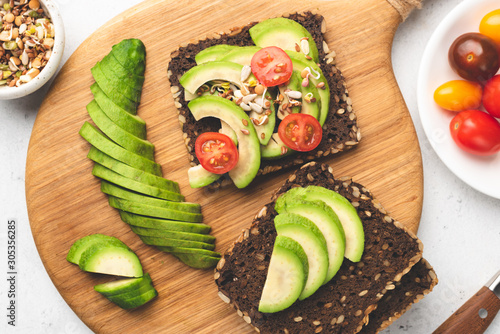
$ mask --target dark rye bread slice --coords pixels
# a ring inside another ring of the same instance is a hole
[[[369,323],[358,333],[365,334],[369,334],[378,333],[385,329],[406,312],[413,304],[418,302],[426,295],[431,292],[433,288],[438,282],[437,277],[431,265],[426,260],[422,258],[411,270],[410,272],[402,277],[401,281],[395,283],[395,289],[387,292],[378,304],[378,308],[369,315]]]
[[[352,109],[352,103],[347,91],[345,81],[340,71],[335,65],[334,52],[330,51],[322,35],[326,30],[326,24],[322,15],[307,13],[297,13],[283,16],[300,23],[310,32],[316,42],[319,53],[320,67],[328,82],[330,90],[330,111],[323,128],[323,140],[315,150],[309,152],[296,154],[277,160],[263,160],[258,174],[264,174],[297,165],[301,165],[305,162],[347,150],[356,146],[361,138],[355,114]],[[171,91],[179,114],[179,120],[183,134],[183,138],[189,154],[189,159],[193,167],[199,163],[194,151],[194,143],[199,134],[205,132],[217,132],[220,127],[220,121],[213,119],[206,119],[196,122],[188,108],[184,96],[184,91],[178,80],[187,70],[196,65],[195,56],[198,52],[208,47],[218,44],[225,44],[241,46],[254,45],[248,31],[257,22],[253,22],[243,27],[232,29],[230,33],[215,34],[216,36],[182,46],[171,54],[171,60],[168,66],[168,75],[171,87]]]
[[[369,314],[374,311],[381,298],[389,291],[395,289],[395,283],[401,280],[421,258],[423,245],[414,234],[392,218],[366,188],[348,178],[335,179],[332,173],[332,168],[325,164],[310,162],[291,175],[285,183],[274,195],[271,203],[265,205],[257,215],[249,228],[244,230],[237,240],[224,255],[216,267],[215,280],[219,290],[219,296],[226,302],[231,304],[245,321],[262,333],[358,333],[369,320]],[[266,277],[275,238],[274,218],[277,214],[274,208],[276,198],[294,186],[318,185],[336,191],[347,198],[356,208],[364,226],[365,234],[365,249],[360,263],[353,263],[345,259],[339,271],[330,282],[323,286],[312,296],[302,301],[298,301],[286,310],[273,314],[258,313],[258,305]]]

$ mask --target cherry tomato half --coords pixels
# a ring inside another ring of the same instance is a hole
[[[453,118],[450,124],[450,130],[452,138],[459,147],[465,151],[473,154],[485,156],[487,155],[491,155],[500,151],[500,123],[490,115],[479,110],[467,110],[459,113]]]
[[[465,33],[457,38],[450,47],[448,55],[449,62],[454,71],[463,78],[470,81],[485,82],[495,75],[500,67],[500,59],[497,47],[494,41],[490,38],[479,33]]]
[[[267,87],[277,86],[288,81],[292,75],[293,67],[290,57],[280,48],[274,46],[270,46],[261,49],[254,54],[251,60],[251,68],[252,72],[260,83]]]
[[[496,75],[488,81],[484,87],[483,94],[483,105],[487,112],[491,115],[495,117],[500,118],[500,75]]]
[[[500,46],[500,8],[485,15],[482,19],[480,23],[479,28],[480,33],[489,37],[495,41]]]
[[[445,83],[437,88],[434,93],[434,99],[437,104],[444,109],[457,112],[469,109],[475,109],[480,108],[482,96],[482,88],[480,84],[464,80],[453,80]]]
[[[322,129],[320,124],[317,119],[310,115],[298,113],[294,113],[286,116],[281,122],[278,128],[278,134],[285,145],[294,150],[303,152],[315,149],[321,141],[322,137]]]
[[[217,174],[222,174],[231,170],[238,163],[238,151],[233,141],[226,135],[215,132],[206,132],[199,135],[195,143],[195,153],[203,168],[210,172]]]

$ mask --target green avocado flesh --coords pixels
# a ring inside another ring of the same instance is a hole
[[[93,161],[101,165],[110,169],[116,173],[133,180],[150,186],[164,189],[171,192],[180,193],[179,187],[178,183],[141,170],[130,166],[117,160],[102,152],[92,146],[89,151],[87,157]]]
[[[259,312],[270,313],[274,313],[285,309],[291,306],[300,296],[307,280],[309,267],[306,253],[302,247],[297,241],[282,235],[278,235],[275,241],[273,250],[266,279],[258,308]]]
[[[106,243],[99,243],[91,246],[82,253],[79,263],[80,268],[84,271],[118,276],[131,277],[140,277],[143,275],[142,266],[136,254],[127,248]]]
[[[201,51],[195,56],[195,60],[197,64],[198,65],[212,61],[216,60],[225,54],[238,47],[236,46],[224,44],[218,44],[220,45],[215,45],[207,48]]]
[[[136,308],[145,304],[157,296],[158,292],[151,286],[147,288],[146,292],[138,296],[127,298],[127,296],[117,295],[107,297],[110,301],[114,303],[120,307],[124,309],[129,309]]]
[[[135,202],[139,202],[145,204],[158,207],[163,208],[192,213],[201,213],[201,207],[198,203],[182,202],[175,202],[158,198],[147,196],[115,185],[104,180],[101,180],[101,191],[106,194],[123,199]]]
[[[193,268],[200,269],[208,269],[213,267],[217,265],[220,260],[220,255],[219,257],[215,256],[209,256],[197,254],[183,253],[179,253],[173,252],[171,253],[184,263]]]
[[[67,255],[66,260],[74,264],[79,264],[82,253],[90,247],[96,244],[105,244],[107,243],[125,248],[128,248],[124,243],[117,238],[101,234],[93,234],[81,238],[76,241],[71,247]]]
[[[309,201],[322,201],[334,211],[338,217],[344,231],[346,243],[344,256],[353,262],[360,262],[364,249],[364,241],[365,241],[363,224],[355,208],[346,198],[334,191],[318,186],[309,186],[304,188],[297,187],[290,190],[285,195]]]
[[[229,171],[229,175],[234,183],[238,188],[244,188],[254,179],[257,174],[260,167],[260,143],[255,130],[248,115],[239,107],[234,103],[224,98],[216,96],[202,96],[191,101],[188,106],[196,121],[206,117],[216,117],[227,123],[236,133],[238,138],[238,148],[239,158],[235,167]]]
[[[170,220],[167,219],[155,218],[134,214],[120,210],[119,212],[122,220],[129,225],[134,226],[148,228],[162,229],[171,231],[175,231],[191,233],[195,233],[208,234],[212,228],[210,226],[205,224],[199,223],[194,223]]]
[[[123,211],[156,218],[160,218],[196,223],[202,222],[203,217],[201,214],[185,212],[152,206],[141,203],[131,201],[117,198],[110,195],[108,199],[110,205],[115,208]]]
[[[212,243],[208,243],[196,241],[181,239],[167,238],[163,237],[161,238],[149,236],[140,236],[141,240],[146,244],[154,246],[162,246],[161,250],[168,252],[172,252],[172,249],[177,247],[190,248],[196,248],[210,250],[214,250],[216,246]]]
[[[97,177],[108,181],[124,188],[138,192],[147,195],[167,200],[180,202],[184,200],[184,196],[176,192],[172,192],[161,188],[150,186],[146,184],[132,180],[117,173],[112,170],[101,165],[96,162],[92,170],[92,174]]]
[[[124,130],[115,123],[104,113],[95,100],[93,100],[86,107],[89,115],[102,132],[113,141],[127,150],[150,160],[154,160],[154,145],[148,141],[137,137]]]
[[[345,248],[345,238],[344,231],[335,212],[323,202],[319,200],[314,201],[309,201],[301,200],[291,196],[286,196],[291,193],[289,191],[278,198],[275,208],[278,213],[293,213],[308,219],[316,225],[323,235],[326,241],[329,262],[327,275],[323,284],[329,282],[337,272],[343,263]]]
[[[219,179],[223,175],[219,174],[212,173],[204,169],[202,165],[199,165],[188,168],[188,177],[191,188],[200,188],[208,185]]]
[[[128,165],[144,171],[158,176],[162,176],[161,166],[153,161],[145,158],[123,148],[110,140],[106,137],[98,130],[94,126],[87,122],[85,122],[78,133],[93,146],[104,153]]]
[[[152,286],[151,276],[146,272],[143,277],[135,278],[121,279],[101,284],[94,286],[94,290],[100,293],[105,296],[110,296],[122,294],[129,293],[133,291],[138,291],[146,286]]]
[[[283,213],[276,216],[274,221],[276,230],[278,234],[288,237],[298,242],[302,247],[307,256],[309,268],[308,273],[308,277],[304,287],[298,299],[302,300],[313,294],[324,282],[327,276],[329,263],[328,254],[325,238],[321,232],[313,222],[308,219],[298,215],[290,213]]]
[[[301,39],[306,38],[308,43],[309,51],[308,55],[316,62],[319,62],[318,51],[315,41],[309,32],[301,24],[289,19],[280,17],[265,20],[255,25],[249,29],[250,36],[256,45],[260,47],[276,46],[284,50],[295,50],[295,44],[301,46]]]
[[[145,76],[138,76],[129,71],[126,70],[112,55],[108,54],[100,61],[100,66],[103,72],[106,76],[113,75],[117,79],[134,89],[141,92],[145,80]]]
[[[236,48],[225,54],[221,57],[216,60],[220,61],[224,61],[236,63],[245,66],[245,65],[250,66],[251,64],[251,60],[254,54],[262,48],[255,46],[244,46]]]
[[[146,125],[144,121],[138,115],[133,115],[117,105],[111,100],[107,96],[97,84],[98,83],[94,83],[90,88],[95,100],[104,113],[118,126],[124,130],[137,137],[142,139],[146,139]]]
[[[96,67],[94,66],[91,71],[93,77],[95,81],[106,95],[116,104],[130,113],[137,114],[137,109],[138,105],[137,101],[132,100],[122,94],[120,90],[115,87],[113,83],[109,82],[102,72],[98,66]]]

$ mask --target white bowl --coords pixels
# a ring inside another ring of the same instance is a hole
[[[436,88],[447,81],[461,78],[453,71],[448,63],[448,49],[456,38],[465,32],[478,32],[479,24],[482,17],[491,11],[500,8],[499,0],[465,0],[458,5],[444,18],[430,38],[423,55],[419,72],[417,90],[417,97],[419,113],[422,125],[430,144],[444,164],[459,178],[473,188],[489,196],[500,199],[500,178],[498,174],[500,167],[500,153],[488,157],[473,155],[462,150],[454,143],[450,135],[449,124],[456,113],[443,111],[433,100],[433,95]]]
[[[54,25],[55,33],[54,41],[55,43],[53,47],[51,56],[47,64],[37,76],[29,82],[16,87],[0,86],[0,100],[6,100],[18,98],[31,94],[40,88],[56,73],[62,58],[65,42],[65,37],[63,21],[59,11],[54,1],[50,0],[39,0],[42,7],[51,20]]]

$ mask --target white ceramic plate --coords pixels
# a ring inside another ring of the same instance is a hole
[[[480,22],[483,16],[493,10],[500,8],[500,2],[496,0],[465,0],[452,10],[439,25],[431,37],[425,49],[419,71],[417,93],[419,113],[424,130],[431,145],[445,165],[458,177],[466,183],[477,190],[492,197],[500,199],[500,153],[487,157],[476,156],[463,151],[457,147],[450,135],[449,124],[455,113],[445,111],[435,104],[433,97],[435,89],[445,82],[455,79],[461,79],[451,68],[448,63],[448,50],[455,39],[463,33],[472,32],[478,32]]]

